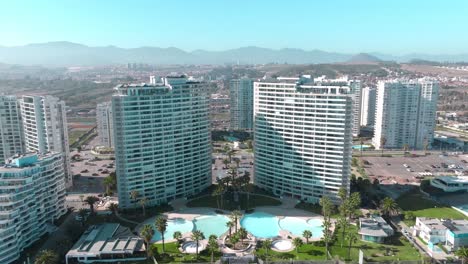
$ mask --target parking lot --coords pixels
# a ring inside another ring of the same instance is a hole
[[[240,160],[239,167],[239,176],[245,171],[249,172],[252,183],[253,181],[253,154],[246,150],[242,149],[237,151],[232,157],[232,162],[230,166],[234,168],[237,164],[233,161],[236,157]],[[227,169],[222,169],[226,166],[222,163],[224,159],[228,159],[228,156],[222,153],[217,152],[213,154],[213,159],[215,159],[215,163],[212,166],[212,182],[216,184],[217,180],[223,178],[227,176]]]
[[[455,173],[455,171],[464,171],[468,170],[468,163],[464,163],[463,160],[468,160],[467,155],[454,156],[432,155],[426,155],[428,156],[410,157],[364,157],[363,160],[368,162],[371,164],[365,165],[365,171],[371,179],[377,178],[381,184],[410,184],[419,183],[422,177],[420,173],[433,174],[434,176],[441,175],[450,175]],[[458,167],[458,169],[454,168],[449,167]]]

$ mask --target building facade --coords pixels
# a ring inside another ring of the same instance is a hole
[[[361,116],[360,125],[364,127],[374,127],[375,120],[376,100],[376,89],[371,87],[366,87],[362,89],[361,111]]]
[[[191,80],[184,76],[162,78],[157,84],[122,85],[115,88],[115,93],[112,98],[112,110],[113,114],[116,164],[119,200],[119,207],[126,208],[138,206],[137,200],[145,197],[150,205],[160,204],[179,197],[184,197],[198,193],[211,184],[211,139],[209,115],[209,98],[208,87],[206,83]],[[138,191],[139,199],[131,199],[131,191]]]
[[[70,157],[67,122],[66,115],[65,102],[53,96],[33,96],[25,95],[20,99],[21,113],[24,134],[25,146],[27,152],[33,152],[42,154],[53,151],[64,154],[64,160],[65,182],[67,187],[73,186],[73,181],[70,164]]]
[[[234,79],[230,81],[230,117],[231,117],[230,121],[231,129],[234,130],[253,130],[253,80],[244,78],[242,79]]]
[[[433,140],[436,120],[436,109],[437,105],[439,84],[429,79],[424,78],[417,80],[403,80],[379,81],[376,94],[376,109],[373,144],[376,149],[387,148],[400,149],[407,145],[411,149],[422,149],[430,146]]]
[[[20,256],[20,252],[37,240],[49,230],[49,226],[53,226],[53,221],[66,213],[66,209],[64,205],[65,199],[65,187],[63,157],[60,153],[51,153],[41,156],[34,154],[24,155],[10,159],[5,166],[0,168],[0,263],[10,264],[14,262]]]
[[[111,102],[106,102],[97,104],[96,115],[97,127],[97,131],[99,140],[99,144],[106,147],[113,148],[114,146],[113,134],[113,130],[112,109]]]
[[[25,151],[21,118],[20,107],[16,96],[0,96],[0,164],[4,163],[4,161],[14,155],[23,153]]]
[[[254,167],[255,175],[254,180],[256,185],[269,190],[278,195],[287,195],[310,202],[318,202],[322,196],[328,196],[337,202],[337,193],[341,186],[349,190],[350,169],[352,148],[353,100],[350,86],[338,83],[313,83],[309,78],[279,78],[275,80],[258,82],[254,82],[254,115],[255,119],[254,132],[255,137],[254,144],[255,156]]]

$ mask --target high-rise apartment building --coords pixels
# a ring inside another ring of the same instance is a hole
[[[287,195],[310,202],[318,202],[321,197],[326,195],[337,201],[337,192],[342,186],[349,191],[349,181],[351,169],[353,108],[353,96],[351,87],[344,83],[332,82],[328,83],[318,82],[314,83],[308,78],[279,78],[275,80],[258,82],[254,83],[254,122],[255,175],[254,180],[256,185],[269,190],[278,195]]]
[[[24,152],[24,144],[22,127],[20,109],[18,101],[16,96],[0,96],[0,164],[4,163],[6,159],[16,154],[20,154]]]
[[[120,85],[115,88],[115,93],[112,98],[112,107],[114,127],[114,140],[119,201],[119,206],[123,208],[138,206],[137,201],[144,197],[148,200],[148,206],[163,203],[179,197],[184,197],[198,193],[211,184],[211,146],[209,112],[209,96],[207,83],[191,80],[184,76],[163,78],[155,84]],[[138,199],[131,199],[131,191],[137,191],[139,195]]]
[[[244,78],[242,79],[234,79],[230,81],[230,88],[229,86],[230,94],[230,123],[231,129],[236,130],[253,130],[253,80]]]
[[[70,158],[68,134],[65,103],[57,98],[52,96],[42,96],[26,95],[21,98],[20,102],[25,144],[26,151],[39,153],[58,152],[64,154],[64,160],[65,182],[67,187],[72,186],[72,175],[70,165]]]
[[[10,264],[19,258],[21,251],[36,241],[43,235],[47,233],[53,225],[53,221],[66,213],[66,209],[64,205],[65,199],[65,184],[63,155],[59,153],[49,153],[45,155],[30,154],[16,157],[9,159],[5,166],[0,167],[0,263]]]
[[[361,116],[360,125],[366,127],[373,127],[374,125],[375,120],[376,98],[376,88],[366,87],[362,89],[361,111]]]
[[[411,149],[422,149],[431,145],[434,135],[435,124],[439,85],[436,81],[426,78],[415,80],[399,80],[381,81],[378,83],[376,96],[377,96],[375,122],[373,143],[376,149],[387,148],[400,149],[407,146]]]
[[[106,102],[97,104],[96,114],[97,126],[97,130],[99,142],[100,145],[112,148],[114,147],[113,132],[112,109],[111,102]]]

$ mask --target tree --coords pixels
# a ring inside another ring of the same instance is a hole
[[[299,246],[300,248],[303,244],[303,242],[301,238],[297,237],[293,239],[293,245],[294,245],[296,249],[296,253],[298,253]]]
[[[223,195],[224,189],[222,184],[218,184],[215,189],[212,193],[212,196],[215,197],[216,197],[217,206],[220,210],[221,209],[221,205],[220,207],[222,201],[221,197],[222,193]],[[221,203],[220,201],[221,199]]]
[[[397,212],[398,212],[398,207],[397,203],[393,199],[389,197],[385,197],[381,202],[380,207],[383,215],[388,216],[390,216]]]
[[[343,204],[347,198],[348,194],[347,189],[343,187],[341,187],[338,191],[338,195],[340,198],[342,202]]]
[[[80,210],[79,208],[78,215],[79,215],[81,220],[80,221],[82,227],[83,227],[87,216],[87,212],[86,209],[81,208]]]
[[[455,253],[455,254],[462,262],[462,264],[464,264],[467,260],[468,262],[468,247],[460,247]]]
[[[409,150],[409,145],[408,144],[404,144],[403,147],[404,155],[406,156]]]
[[[34,264],[54,264],[58,263],[59,259],[59,258],[58,254],[51,250],[43,250],[36,256]]]
[[[94,214],[94,207],[95,203],[97,203],[100,199],[98,197],[94,196],[88,196],[84,201],[84,203],[88,204],[90,207],[91,214]]]
[[[351,248],[353,243],[357,242],[358,238],[356,231],[351,231],[347,233],[346,238],[348,241],[348,258],[350,261],[351,257]]]
[[[228,164],[230,164],[229,160],[227,159],[223,159],[223,163],[225,167],[223,168],[227,169],[228,168]]]
[[[211,255],[211,263],[214,263],[214,253],[218,248],[217,236],[215,235],[210,235],[209,238],[208,242],[208,246],[207,247]]]
[[[109,175],[110,176],[105,177],[103,181],[104,186],[105,184],[106,190],[106,194],[109,195],[110,193],[111,187],[112,189],[115,184],[115,179]]]
[[[199,231],[200,230],[196,230],[192,232],[192,237],[191,235],[192,241],[193,239],[196,243],[196,256],[198,260],[198,256],[199,240],[201,240],[205,239],[203,232]]]
[[[240,240],[241,240],[241,244],[243,244],[243,240],[247,238],[248,233],[247,233],[246,229],[241,227],[237,232],[237,234]]]
[[[173,234],[173,239],[177,240],[177,242],[181,242],[180,241],[182,238],[182,233],[179,231],[175,231]]]
[[[303,236],[306,240],[307,245],[309,242],[309,240],[312,236],[312,232],[309,230],[304,230],[302,236],[303,234]]]
[[[237,226],[238,219],[240,219],[242,215],[240,211],[239,210],[235,210],[231,213],[230,217],[233,222],[234,222],[235,226],[235,232],[237,232],[238,228],[237,230],[238,224]]]
[[[360,142],[360,155],[362,158],[363,154],[363,150],[364,138],[361,137],[359,138]]]
[[[146,213],[145,206],[148,201],[149,200],[145,197],[143,197],[143,198],[139,200],[139,203],[142,208],[143,214],[143,216],[146,216]]]
[[[114,203],[110,203],[108,207],[108,208],[112,213],[116,215],[118,211],[118,204]]]
[[[228,221],[226,224],[226,225],[229,229],[229,237],[231,237],[232,233],[232,227],[234,227],[234,225],[235,225],[233,221]]]
[[[139,195],[139,192],[135,190],[133,190],[130,192],[130,196],[131,198],[134,202],[135,204]]]
[[[322,207],[322,213],[325,219],[330,220],[332,211],[333,209],[333,204],[328,196],[324,196],[320,199],[319,203]]]
[[[383,158],[383,154],[386,142],[386,138],[382,136],[380,139],[381,157],[382,156]]]
[[[272,241],[271,239],[267,239],[263,241],[262,246],[264,248],[265,252],[265,260],[267,259],[269,252],[270,249],[272,245]]]
[[[343,242],[345,238],[346,231],[348,224],[348,218],[347,220],[346,216],[340,215],[340,216],[337,221],[337,227],[338,225],[341,229],[341,249],[343,246]]]
[[[163,252],[165,252],[165,248],[164,233],[166,231],[167,227],[167,219],[162,216],[158,216],[155,221],[155,226],[159,233],[160,232],[162,240],[162,244]]]
[[[145,241],[147,252],[148,258],[150,255],[150,251],[151,253],[150,246],[150,242],[155,233],[155,232],[152,225],[148,224],[145,224],[141,230],[140,233],[140,235],[143,239]]]
[[[323,239],[325,244],[326,250],[326,259],[328,259],[329,249],[329,243],[331,242],[332,238],[332,233],[330,229],[331,225],[331,223],[329,220],[325,219],[323,222]]]

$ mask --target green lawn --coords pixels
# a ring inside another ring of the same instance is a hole
[[[211,254],[206,250],[200,252],[198,260],[197,261],[196,254],[191,254],[181,253],[178,248],[176,242],[170,243],[165,243],[165,254],[163,254],[162,248],[162,244],[153,244],[153,247],[156,247],[158,253],[156,256],[156,260],[160,263],[185,263],[202,262],[209,263],[211,260]],[[214,253],[214,257],[215,261],[221,257],[221,253],[219,251]]]
[[[280,201],[274,198],[260,195],[250,194],[250,198],[248,200],[246,194],[239,194],[239,202],[234,202],[232,197],[228,197],[229,195],[228,193],[223,201],[224,205],[222,209],[229,210],[233,210],[238,209],[238,205],[243,210],[260,206],[276,206],[281,205]],[[194,199],[186,203],[188,207],[205,207],[218,208],[217,202],[217,198],[210,195]]]
[[[86,133],[87,133],[87,131],[79,130],[74,130],[69,132],[69,143],[72,144],[80,137]]]
[[[418,192],[409,192],[399,197],[396,201],[401,209],[406,213],[409,212],[413,212],[414,216],[417,217],[445,218],[456,219],[468,219],[465,215],[446,205],[438,203]],[[414,225],[415,221],[413,220],[404,220],[405,223],[410,226]]]

